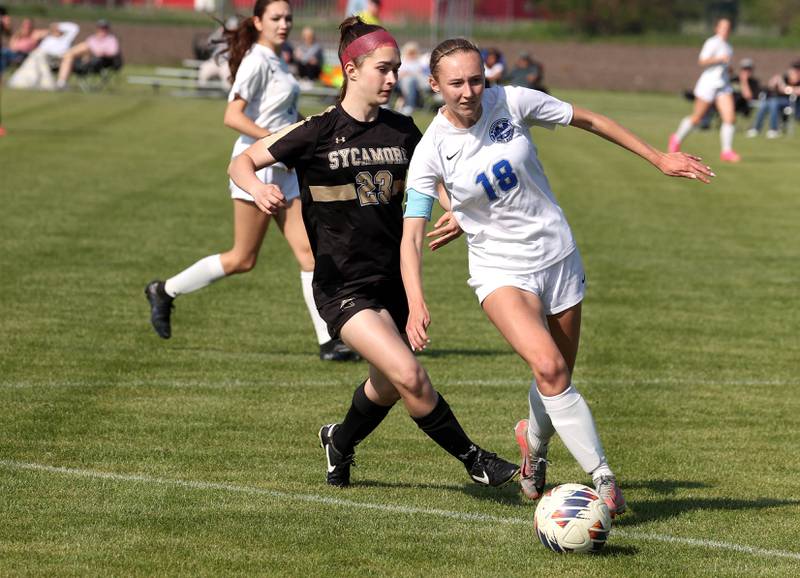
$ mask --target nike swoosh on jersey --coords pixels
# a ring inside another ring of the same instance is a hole
[[[484,471],[482,475],[483,476],[478,477],[480,476],[472,475],[471,477],[477,482],[487,485],[489,484],[489,478],[488,474]]]
[[[325,451],[326,455],[327,465],[327,473],[331,473],[335,471],[336,467],[331,464],[330,456],[329,451],[330,453],[330,445],[326,445]]]
[[[446,156],[447,161],[451,160],[461,152],[460,148],[458,151],[449,156]]]

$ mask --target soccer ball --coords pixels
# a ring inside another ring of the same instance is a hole
[[[536,533],[544,546],[558,553],[571,552],[597,552],[603,547],[611,530],[612,521],[607,505],[594,489],[580,484],[564,484],[555,487],[545,493],[539,502],[535,511],[534,522]]]

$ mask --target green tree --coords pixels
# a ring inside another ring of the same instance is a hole
[[[703,7],[702,3],[688,0],[544,0],[541,4],[556,16],[568,21],[578,32],[589,35],[622,34],[638,34],[651,31],[675,31],[685,17],[696,17],[702,14]]]
[[[800,32],[800,0],[747,0],[743,2],[744,18],[749,22],[763,26],[775,26],[781,36]]]

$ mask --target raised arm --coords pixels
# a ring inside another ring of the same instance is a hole
[[[268,214],[274,214],[281,208],[286,206],[285,199],[280,189],[276,185],[263,183],[256,174],[257,171],[276,162],[263,141],[257,141],[242,153],[233,159],[229,165],[228,174],[237,186],[253,196],[255,203],[259,209]]]
[[[611,119],[589,110],[578,107],[573,107],[573,116],[570,124],[577,127],[593,133],[634,153],[651,163],[665,175],[699,180],[705,183],[709,183],[711,177],[715,176],[710,167],[702,163],[699,157],[680,152],[674,153],[665,153],[656,149]]]

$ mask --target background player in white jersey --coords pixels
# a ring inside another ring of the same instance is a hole
[[[223,122],[241,134],[233,147],[233,158],[259,139],[274,133],[297,120],[298,83],[279,54],[293,26],[292,8],[286,0],[259,0],[254,4],[253,17],[244,19],[236,29],[225,31],[233,80]],[[171,313],[174,297],[200,289],[225,276],[251,271],[255,264],[271,217],[256,207],[251,196],[231,182],[229,186],[234,206],[234,246],[228,252],[205,257],[188,268],[163,282],[156,280],[147,285],[145,293],[151,305],[151,322],[158,335],[165,339],[171,336]],[[331,339],[313,301],[312,285],[314,260],[303,224],[297,179],[294,171],[279,164],[259,171],[261,182],[274,183],[283,190],[287,200],[286,206],[274,214],[274,219],[288,242],[300,266],[303,294],[320,346],[320,358],[324,360],[345,360],[354,358],[354,354],[339,340]]]
[[[433,388],[429,376],[413,354],[402,332],[408,319],[408,304],[400,272],[400,246],[403,224],[403,193],[409,159],[422,135],[411,118],[384,108],[397,82],[400,57],[395,39],[383,28],[352,17],[342,22],[339,56],[345,76],[341,102],[251,146],[231,163],[229,171],[235,182],[252,193],[258,206],[270,214],[285,203],[281,189],[256,179],[255,170],[282,161],[297,168],[303,203],[303,218],[315,256],[314,298],[333,335],[339,335],[369,362],[368,378],[356,388],[349,409],[341,423],[323,425],[318,435],[326,456],[327,484],[340,487],[350,485],[350,471],[356,445],[377,428],[396,402],[401,400],[417,426],[465,467],[474,482],[499,487],[515,477],[520,467],[476,446],[463,430],[445,399]]]
[[[450,211],[466,234],[469,251],[470,283],[489,318],[533,372],[534,379],[529,391],[530,419],[518,422],[515,433],[523,455],[522,484],[525,494],[534,500],[543,493],[548,443],[555,431],[593,481],[614,515],[625,510],[625,501],[605,457],[588,405],[571,383],[578,345],[585,276],[580,257],[567,221],[551,190],[529,131],[530,126],[573,125],[594,133],[645,158],[665,174],[709,181],[710,169],[688,154],[659,152],[610,119],[530,89],[509,86],[485,88],[479,50],[468,40],[458,39],[442,42],[431,55],[431,86],[446,102],[426,131],[412,158],[407,184],[408,195],[401,252],[401,267],[409,303],[408,339],[414,349],[425,348],[430,318],[423,294],[421,276],[421,247],[425,228],[438,187],[443,185],[450,196]]]
[[[725,17],[716,22],[715,35],[706,40],[699,55],[698,64],[704,69],[694,88],[694,109],[691,115],[682,119],[676,132],[669,137],[668,152],[678,152],[682,142],[694,128],[698,126],[712,105],[716,105],[722,122],[720,130],[721,150],[720,159],[725,162],[740,162],[740,157],[733,149],[733,140],[735,129],[735,101],[729,75],[729,67],[734,51],[728,40],[731,29],[731,21]]]

